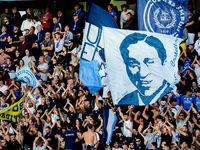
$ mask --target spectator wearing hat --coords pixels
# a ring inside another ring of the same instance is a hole
[[[24,35],[29,33],[30,29],[34,24],[32,20],[30,15],[27,15],[26,18],[27,19],[23,21],[21,27],[22,34]]]
[[[133,17],[134,13],[131,9],[128,9],[128,5],[124,4],[122,6],[121,4],[122,13],[121,11],[120,20],[120,26],[122,30],[124,27],[124,25],[128,19],[128,13],[131,13],[131,17],[132,15]]]
[[[13,7],[12,9],[11,18],[11,23],[14,24],[15,24],[20,27],[21,25],[22,19],[21,21],[21,16],[17,9],[17,7]]]
[[[42,42],[41,44],[42,44],[41,48],[44,53],[44,50],[48,51],[49,56],[52,57],[54,52],[54,41],[49,37],[51,36],[49,32],[46,32],[45,34],[45,38]]]
[[[55,32],[57,33],[54,32],[52,33],[53,37],[55,50],[56,54],[62,53],[61,52],[63,48],[64,42],[66,36],[66,32],[64,35],[62,39],[61,40],[61,36],[60,32]]]

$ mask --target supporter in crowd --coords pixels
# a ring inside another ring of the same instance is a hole
[[[132,17],[134,14],[134,12],[130,9],[128,9],[128,5],[124,4],[122,6],[121,4],[122,13],[121,11],[120,22],[120,26],[122,30],[124,27],[124,22],[125,24],[128,18],[128,14],[130,11]]]
[[[46,32],[50,32],[51,28],[51,24],[52,14],[51,15],[49,7],[46,7],[45,9],[45,13],[44,13],[40,16],[40,20],[45,31]]]
[[[0,18],[0,28],[3,26],[4,22],[4,18],[7,16],[9,19],[11,16],[11,15],[8,8],[6,6],[3,13],[1,13]]]
[[[113,106],[111,92],[108,92],[108,98],[102,98],[102,90],[92,95],[89,90],[82,82],[79,78],[79,70],[81,50],[82,45],[78,42],[82,39],[83,30],[86,18],[86,14],[80,4],[74,4],[75,11],[70,20],[65,20],[63,14],[64,10],[56,12],[57,16],[53,18],[48,7],[45,8],[45,13],[41,15],[40,20],[36,19],[28,7],[25,15],[27,19],[22,23],[16,8],[12,9],[11,19],[9,22],[8,11],[9,10],[5,9],[6,16],[3,12],[2,16],[3,18],[2,31],[0,37],[0,110],[4,109],[17,102],[24,94],[25,96],[21,121],[11,121],[1,120],[0,127],[0,149],[17,150],[21,149],[28,150],[46,149],[55,150],[59,149],[76,150],[86,149],[97,150],[109,149],[118,150],[122,149],[125,150],[177,150],[200,149],[200,144],[200,66],[199,54],[200,46],[200,34],[197,24],[192,24],[196,21],[189,12],[190,19],[186,26],[189,32],[198,35],[198,39],[193,38],[194,42],[186,45],[188,34],[187,30],[184,31],[183,41],[180,46],[182,48],[179,63],[179,72],[181,79],[177,86],[177,90],[167,94],[156,103],[145,106],[135,106],[131,105]],[[25,64],[30,68],[41,85],[37,87],[31,87],[10,79],[9,73],[19,71]],[[103,110],[105,107],[116,113],[117,117],[117,122],[114,128],[111,143],[106,145],[103,138],[105,134],[103,130]],[[128,8],[127,5],[121,5],[122,12],[119,20],[115,11],[114,6],[110,4],[107,9],[116,21],[120,20],[121,29],[133,29],[135,23],[132,17],[135,13]],[[29,26],[25,24],[32,17],[33,23]],[[195,13],[189,2],[190,10]],[[59,24],[65,27],[63,32]],[[68,23],[73,20],[69,27]],[[52,22],[56,26],[51,26]],[[22,29],[24,37],[20,29]]]
[[[23,21],[21,27],[22,34],[24,35],[28,32],[29,34],[30,29],[34,24],[32,20],[30,15],[27,15],[26,18],[27,19]]]
[[[117,23],[117,13],[113,10],[114,8],[113,4],[109,4],[107,7],[107,9],[109,13],[114,19]]]
[[[13,7],[12,9],[11,18],[11,22],[12,24],[16,24],[17,26],[21,26],[21,22],[22,22],[20,13],[18,11],[17,7]]]

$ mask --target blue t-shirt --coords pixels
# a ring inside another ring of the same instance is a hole
[[[189,61],[186,61],[185,59],[184,64],[184,68],[189,67],[187,66],[191,66],[192,62],[191,58]],[[183,72],[186,73],[188,69],[188,68]]]
[[[75,141],[77,137],[76,132],[71,130],[68,130],[64,132],[62,136],[64,138],[65,144],[65,149],[76,149],[75,142]]]
[[[114,18],[117,17],[117,13],[114,11],[112,11],[108,13]]]
[[[172,98],[176,98],[177,100],[177,105],[179,105],[180,107],[181,103],[182,94],[179,94],[180,97],[175,96],[177,95],[172,95]]]
[[[196,97],[196,103],[197,109],[199,112],[200,108],[200,97]]]
[[[190,106],[191,106],[192,103],[195,104],[195,98],[193,96],[187,97],[186,95],[182,96],[181,101],[182,105],[183,103],[183,108],[187,111],[188,111]]]

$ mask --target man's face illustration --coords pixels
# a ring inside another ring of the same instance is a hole
[[[162,66],[160,58],[158,56],[157,50],[153,47],[148,45],[146,42],[142,41],[138,41],[138,43],[136,44],[130,44],[128,48],[129,52],[129,55],[128,60],[126,64],[127,65],[126,67],[127,71],[131,73],[129,76],[129,77],[131,81],[137,88],[141,93],[147,96],[150,96],[162,85],[163,81],[162,79],[161,81],[155,73],[154,70],[160,69],[164,66]],[[141,48],[144,47],[146,48]]]

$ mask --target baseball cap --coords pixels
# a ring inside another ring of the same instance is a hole
[[[50,32],[46,32],[45,34],[50,35]]]
[[[13,7],[12,10],[17,9],[17,7]]]

